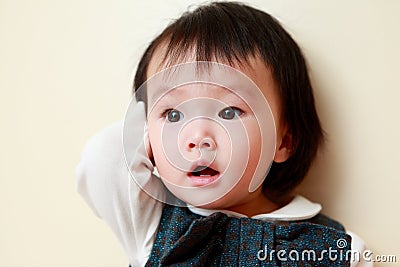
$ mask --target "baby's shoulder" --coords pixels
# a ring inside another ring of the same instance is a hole
[[[334,229],[342,231],[345,231],[345,228],[343,224],[332,218],[322,213],[318,213],[317,215],[307,220],[308,222],[321,225],[328,227],[334,228]]]
[[[368,261],[361,256],[368,249],[366,244],[362,238],[358,235],[352,231],[345,229],[344,225],[336,220],[324,214],[320,213],[315,216],[307,220],[311,223],[317,224],[333,228],[337,230],[342,231],[351,238],[350,244],[351,252],[352,250],[351,257],[351,266],[368,267],[372,267],[373,265],[372,261]],[[348,241],[344,239],[338,239],[335,246],[342,247],[346,246]]]

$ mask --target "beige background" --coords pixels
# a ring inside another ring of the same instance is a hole
[[[136,64],[147,44],[169,21],[187,8],[189,1],[170,0],[166,1],[100,1],[0,0],[0,116],[1,120],[0,161],[0,266],[127,266],[127,259],[116,239],[104,223],[98,219],[75,191],[74,170],[84,143],[89,137],[107,125],[123,117],[130,97],[130,89]],[[323,203],[325,213],[337,219],[364,238],[374,254],[395,254],[400,262],[400,207],[400,176],[398,172],[400,165],[399,85],[400,39],[400,0],[373,1],[336,1],[260,0],[249,2],[276,16],[286,27],[303,48],[310,65],[312,78],[315,85],[318,108],[323,124],[328,133],[329,143],[300,190],[313,200]],[[397,266],[393,263],[375,266]]]

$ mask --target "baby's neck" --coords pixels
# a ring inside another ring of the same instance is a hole
[[[256,215],[269,213],[274,211],[282,207],[272,202],[270,203],[258,203],[250,202],[252,203],[248,203],[240,205],[230,207],[226,210],[228,210],[245,215],[248,217],[252,217]]]
[[[269,199],[262,193],[259,193],[255,198],[248,202],[235,205],[228,207],[227,210],[228,210],[245,215],[248,217],[252,217],[256,215],[269,213],[274,211],[282,207],[287,204],[291,200],[279,203],[274,202]]]

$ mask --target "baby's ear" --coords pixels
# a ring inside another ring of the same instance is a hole
[[[280,140],[277,140],[276,149],[274,158],[274,162],[281,163],[285,161],[292,155],[293,149],[293,141],[292,134],[288,129]]]

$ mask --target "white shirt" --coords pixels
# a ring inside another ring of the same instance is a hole
[[[163,203],[149,196],[132,180],[123,156],[122,133],[123,122],[118,122],[106,128],[97,134],[88,141],[83,151],[81,160],[76,169],[77,185],[77,190],[96,214],[106,222],[120,241],[129,259],[131,266],[144,266],[150,255],[154,242],[162,212]],[[256,215],[251,218],[262,220],[271,220],[288,221],[308,219],[318,214],[321,210],[321,205],[310,201],[303,197],[298,195],[287,205],[270,213]],[[366,249],[363,240],[351,231],[346,231],[352,238],[351,248],[361,253]],[[146,172],[141,178],[146,181],[147,186],[159,188],[163,188],[160,179],[150,172],[146,177]],[[188,207],[192,212],[200,215],[207,216],[217,211],[192,207]],[[361,256],[359,261],[352,260],[351,266],[364,267],[374,266],[372,262],[365,261]],[[247,217],[231,211],[219,210],[231,217]],[[164,190],[159,190],[158,199],[162,199],[166,196]],[[149,166],[140,165],[136,168],[144,168]]]

